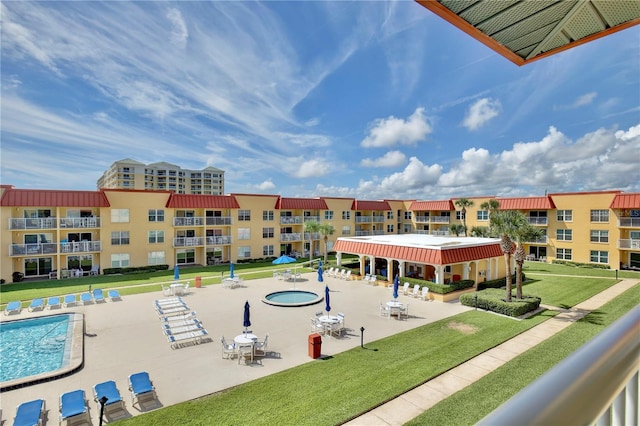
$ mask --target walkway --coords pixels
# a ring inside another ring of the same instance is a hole
[[[401,425],[413,419],[443,400],[480,379],[514,358],[559,332],[629,289],[639,282],[634,279],[624,279],[615,285],[568,310],[564,310],[551,319],[452,369],[414,389],[386,403],[347,423],[347,425]]]

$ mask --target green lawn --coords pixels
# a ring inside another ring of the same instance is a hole
[[[527,281],[523,286],[523,293],[526,295],[533,295],[541,297],[543,304],[565,308],[571,307],[614,285],[617,281],[614,279],[590,278],[571,276],[557,276],[527,275]]]
[[[526,274],[556,274],[580,276],[603,277],[616,278],[616,271],[612,269],[586,268],[531,261],[527,261],[524,263],[523,272]],[[640,279],[640,272],[618,270],[618,278],[631,278]]]
[[[473,425],[483,418],[522,389],[599,333],[605,328],[636,306],[640,296],[640,285],[637,285],[615,299],[564,330],[521,355],[480,380],[436,405],[409,423],[409,425],[428,425],[451,426]]]

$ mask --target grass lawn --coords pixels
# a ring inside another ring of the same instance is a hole
[[[122,425],[175,424],[204,425],[272,424],[301,425],[335,425],[359,414],[412,388],[547,319],[553,314],[548,311],[521,322],[482,312],[471,311],[367,344],[366,349],[356,348],[323,360],[319,360],[259,379],[210,396],[168,407],[123,421]],[[452,322],[477,330],[474,334],[465,334],[458,328],[450,326]]]
[[[529,261],[525,261],[523,268],[523,272],[526,274],[555,274],[581,276],[600,277],[616,278],[616,271],[612,269],[586,268],[554,264],[541,262]],[[640,279],[640,272],[618,270],[618,278],[631,278]]]
[[[571,307],[614,285],[617,281],[614,279],[590,278],[571,276],[539,276],[529,275],[523,286],[523,294],[541,297],[543,304],[565,308]]]
[[[458,426],[475,424],[510,398],[592,338],[616,320],[635,307],[640,297],[640,285],[636,285],[618,297],[564,330],[502,366],[495,371],[436,405],[407,424],[410,425],[447,425]],[[521,423],[526,424],[526,418]]]

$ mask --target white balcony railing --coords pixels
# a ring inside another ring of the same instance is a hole
[[[372,217],[370,216],[356,216],[355,219],[355,223],[371,223],[372,221]]]
[[[618,248],[621,249],[640,249],[640,239],[619,239],[618,242]]]
[[[429,221],[430,216],[415,216],[415,222],[418,223],[428,223]]]
[[[355,236],[367,236],[371,235],[370,231],[358,230],[355,231]]]
[[[303,218],[300,216],[281,216],[280,219],[280,224],[290,224],[294,225],[299,224],[303,224]]]
[[[201,217],[174,217],[173,220],[173,226],[200,226],[204,225],[205,221],[205,218]]]
[[[320,221],[320,217],[318,216],[304,216],[303,220],[305,221],[303,222],[313,221],[318,222]]]
[[[285,234],[280,234],[280,240],[281,242],[300,241],[302,240],[302,234],[300,233],[283,233]]]
[[[204,245],[204,237],[177,237],[173,239],[173,247],[201,246]]]
[[[619,222],[619,226],[622,227],[627,227],[640,228],[640,218],[634,217],[633,218],[629,217],[624,217],[626,218],[620,218]]]
[[[528,217],[528,220],[529,224],[534,225],[547,225],[548,223],[548,218],[546,217]]]
[[[35,229],[51,229],[56,228],[57,224],[57,219],[54,217],[50,217],[46,218],[9,218],[9,230]]]
[[[431,220],[429,220],[433,223],[446,224],[450,223],[450,217],[448,216],[431,216]]]
[[[74,228],[98,228],[101,226],[101,222],[100,217],[84,217],[80,218],[60,218],[60,228],[67,228],[65,229]]]
[[[206,217],[206,225],[212,226],[231,225],[233,224],[233,218],[231,217]]]
[[[57,243],[35,243],[31,244],[11,244],[9,247],[9,256],[27,256],[43,254],[55,254],[57,251]]]
[[[209,245],[228,245],[232,244],[233,240],[234,239],[230,236],[210,236],[206,237],[206,244]]]
[[[543,236],[532,240],[527,241],[527,243],[532,244],[547,244],[548,240],[548,238],[547,236]]]
[[[60,243],[60,253],[76,253],[93,252],[97,252],[101,251],[101,241],[82,241],[78,242],[66,242]]]

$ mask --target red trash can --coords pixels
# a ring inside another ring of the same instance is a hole
[[[200,276],[196,276],[195,279],[195,287],[197,288],[201,288],[201,278]]]
[[[321,354],[321,344],[322,342],[321,338],[321,334],[315,333],[310,335],[309,334],[308,345],[309,356],[314,359],[320,358]]]

